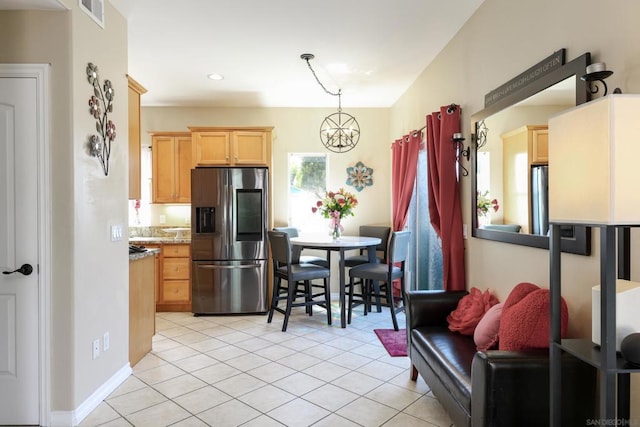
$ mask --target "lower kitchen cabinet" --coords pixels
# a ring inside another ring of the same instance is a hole
[[[156,311],[159,312],[179,311],[190,312],[192,308],[191,287],[191,263],[190,244],[186,243],[163,243],[161,244],[144,244],[148,248],[155,248],[160,249],[160,253],[157,257],[156,266]]]
[[[155,256],[146,256],[146,257],[130,261],[129,266],[129,357],[130,365],[133,366],[141,360],[152,348],[152,338],[155,333],[155,288]]]
[[[156,305],[156,311],[191,311],[191,267],[190,244],[162,244],[162,254],[160,262],[161,268],[158,298]]]

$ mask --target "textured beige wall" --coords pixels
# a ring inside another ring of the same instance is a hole
[[[592,62],[605,62],[614,73],[608,80],[609,88],[619,86],[625,93],[638,93],[640,89],[640,29],[637,25],[637,18],[640,14],[640,3],[628,0],[604,4],[593,0],[580,0],[521,2],[506,0],[486,0],[483,4],[436,59],[420,76],[394,107],[391,116],[392,135],[398,135],[417,125],[426,114],[440,106],[453,102],[461,104],[463,111],[463,131],[469,142],[471,115],[482,109],[485,94],[549,55],[560,48],[567,48],[567,59],[571,60],[588,51],[592,53]],[[466,259],[468,286],[492,289],[503,301],[516,283],[528,281],[548,288],[549,278],[549,251],[472,238],[466,241]],[[599,237],[595,230],[591,256],[563,255],[562,292],[570,309],[570,322],[569,333],[573,336],[591,337],[591,287],[599,282]],[[465,223],[470,224],[471,207],[470,178],[462,178],[463,218]],[[640,387],[635,383],[632,406],[638,407],[640,401]],[[634,238],[635,260],[640,243]],[[637,281],[640,274],[636,267],[631,273]]]
[[[72,66],[73,140],[73,158],[74,232],[72,237],[74,246],[73,274],[74,278],[73,313],[74,367],[73,408],[77,408],[102,384],[128,363],[128,265],[127,240],[110,242],[110,225],[121,225],[125,231],[128,223],[128,151],[127,138],[128,118],[127,49],[127,23],[109,2],[105,2],[105,29],[101,28],[72,2],[72,35],[73,53]],[[89,135],[96,133],[95,120],[88,112],[88,99],[94,92],[86,77],[86,66],[90,61],[98,66],[101,84],[106,79],[111,80],[115,93],[113,112],[108,117],[115,123],[117,137],[112,146],[109,175],[105,176],[97,159],[87,154],[86,142]],[[102,352],[99,359],[92,360],[91,347],[93,339],[101,339],[107,330],[110,334],[110,350]]]
[[[51,410],[62,414],[76,409],[94,392],[128,362],[128,258],[126,252],[126,240],[116,243],[109,242],[109,224],[127,225],[127,164],[126,133],[128,116],[126,72],[127,68],[126,21],[106,2],[105,7],[106,29],[102,29],[79,10],[77,1],[67,0],[68,11],[0,11],[0,63],[51,63],[50,95],[52,216],[51,351]],[[93,91],[86,78],[85,69],[89,60],[99,65],[102,79],[111,78],[117,93],[113,117],[120,135],[113,152],[110,176],[104,177],[96,160],[88,156],[83,146],[88,133],[95,132],[95,122],[88,112],[87,102]],[[91,342],[110,331],[111,349],[95,361],[91,356]]]

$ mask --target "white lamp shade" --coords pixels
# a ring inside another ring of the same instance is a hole
[[[633,225],[640,224],[640,130],[640,95],[612,94],[581,105],[554,116],[549,121],[549,222],[562,223],[581,223],[588,224]]]

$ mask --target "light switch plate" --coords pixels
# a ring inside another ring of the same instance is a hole
[[[111,241],[119,241],[123,239],[122,226],[120,225],[112,225],[111,228]]]

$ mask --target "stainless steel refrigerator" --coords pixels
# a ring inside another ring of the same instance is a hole
[[[194,314],[266,313],[267,274],[268,182],[268,168],[214,168],[194,168],[191,175],[192,203],[192,310]]]
[[[532,228],[531,233],[538,235],[547,235],[549,231],[548,206],[548,165],[540,165],[538,166],[533,166],[531,170],[531,196],[532,218]]]

